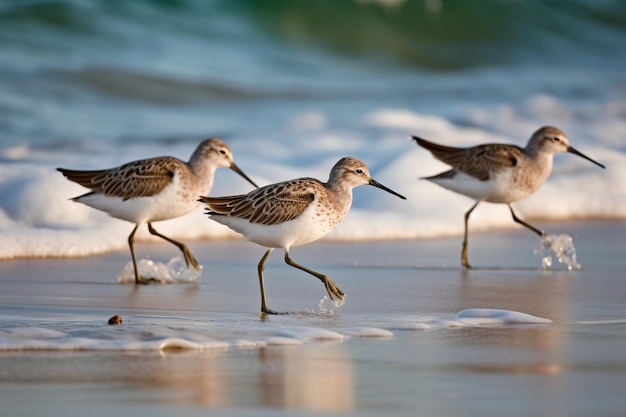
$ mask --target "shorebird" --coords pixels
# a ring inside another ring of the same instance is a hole
[[[134,236],[140,225],[146,223],[151,234],[159,237],[177,246],[183,253],[187,267],[199,268],[199,264],[186,245],[156,231],[151,222],[173,219],[188,213],[199,206],[197,195],[209,192],[213,184],[215,169],[222,167],[227,167],[238,173],[255,187],[258,186],[234,163],[231,149],[221,139],[213,138],[202,141],[191,155],[189,163],[170,156],[158,157],[133,161],[114,168],[94,171],[81,171],[57,168],[68,179],[90,189],[92,191],[71,199],[107,213],[113,217],[135,223],[135,227],[129,235],[128,239],[134,270],[136,284],[145,284],[158,279],[142,277],[138,271],[134,248]]]
[[[465,148],[452,147],[436,144],[416,136],[412,137],[419,145],[430,151],[435,158],[451,166],[451,169],[436,175],[423,178],[452,191],[468,196],[477,201],[464,215],[464,237],[461,258],[462,265],[467,268],[471,268],[468,259],[468,220],[474,209],[483,201],[508,205],[514,221],[528,228],[540,236],[545,236],[544,232],[522,220],[517,216],[511,204],[532,194],[542,185],[551,173],[554,154],[568,152],[579,156],[603,168],[604,166],[573,148],[565,134],[556,127],[546,126],[537,130],[530,138],[525,148],[507,144],[486,144]]]
[[[327,276],[300,265],[291,259],[289,252],[291,247],[307,244],[323,237],[337,226],[349,210],[352,202],[352,188],[362,185],[371,185],[404,199],[406,198],[371,178],[367,166],[357,158],[345,157],[338,161],[331,170],[328,182],[324,183],[314,178],[301,178],[269,185],[252,191],[248,194],[222,197],[202,197],[198,200],[207,205],[207,212],[212,220],[225,225],[244,236],[248,240],[269,248],[258,263],[258,273],[261,295],[261,312],[269,314],[279,314],[268,308],[266,299],[263,274],[265,261],[275,248],[282,248],[284,252],[284,259],[287,264],[310,274],[321,280],[331,300],[344,299],[344,294]]]

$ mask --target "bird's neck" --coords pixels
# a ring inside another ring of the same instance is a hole
[[[536,174],[534,176],[536,180],[537,184],[537,189],[550,175],[552,170],[553,164],[553,154],[546,152],[537,152],[529,159],[528,163],[531,164],[533,170]]]
[[[208,193],[212,186],[213,182],[214,175],[217,168],[215,165],[206,160],[201,160],[192,158],[188,164],[191,171],[200,187]]]
[[[330,182],[323,185],[327,189],[332,200],[333,205],[336,211],[344,215],[348,212],[351,206],[352,200],[352,187],[345,186],[345,183],[339,182],[334,183]]]

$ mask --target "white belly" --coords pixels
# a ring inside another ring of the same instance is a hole
[[[500,172],[487,181],[481,181],[474,177],[459,172],[452,178],[435,179],[431,181],[445,188],[467,196],[475,200],[480,200],[495,203],[512,203],[528,196],[535,190],[524,187],[518,187],[512,180],[513,170],[507,169]]]
[[[212,219],[231,228],[235,231],[245,236],[246,240],[251,241],[266,247],[288,249],[293,246],[297,246],[306,244],[321,238],[331,231],[336,226],[316,215],[314,204],[311,204],[299,217],[293,220],[273,225],[267,225],[251,223],[244,219],[219,215],[210,216]]]
[[[172,219],[188,213],[200,205],[200,203],[190,198],[186,199],[180,196],[174,182],[159,193],[152,196],[132,198],[125,201],[118,197],[107,196],[100,194],[88,194],[77,199],[77,201],[99,210],[106,212],[113,217],[129,221],[135,223],[151,222]]]

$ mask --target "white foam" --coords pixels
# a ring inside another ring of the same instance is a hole
[[[307,327],[294,326],[292,327],[287,327],[277,330],[276,336],[297,339],[302,341],[325,340],[344,340],[345,335],[328,329]]]
[[[393,330],[416,331],[450,329],[493,325],[514,324],[548,324],[553,322],[551,320],[530,315],[525,313],[508,310],[480,308],[470,308],[462,311],[452,316],[432,317],[425,317],[405,318],[400,321],[391,323],[388,327]]]
[[[503,323],[512,324],[549,324],[553,323],[552,320],[547,319],[520,312],[498,309],[474,308],[462,310],[454,317],[460,322],[465,324],[478,325],[503,324]]]
[[[431,330],[434,328],[431,324],[420,322],[404,322],[402,323],[396,323],[391,325],[390,328],[393,330]]]
[[[190,283],[197,282],[202,273],[202,266],[198,269],[188,268],[181,257],[173,257],[167,264],[160,262],[147,259],[141,259],[137,260],[137,265],[140,275],[147,278],[153,278],[159,282],[164,284],[183,283]],[[134,267],[132,261],[129,261],[124,267],[118,276],[116,282],[124,284],[135,284]]]
[[[120,326],[110,326],[100,322],[94,323],[87,319],[69,323],[17,318],[23,325],[18,327],[15,320],[0,321],[0,351],[46,350],[51,351],[100,350],[109,351],[160,351],[173,349],[200,350],[239,348],[244,349],[255,349],[268,346],[285,346],[317,343],[325,341],[341,342],[348,339],[358,342],[361,338],[394,338],[394,331],[444,331],[461,327],[467,327],[550,324],[551,320],[515,311],[478,308],[464,310],[452,316],[412,317],[379,317],[375,326],[360,322],[356,319],[342,318],[337,328],[319,323],[320,315],[293,315],[276,317],[276,321],[266,322],[239,318],[231,315],[226,318],[215,316],[211,322],[200,325],[196,322],[169,317],[165,321],[158,317],[126,319]]]

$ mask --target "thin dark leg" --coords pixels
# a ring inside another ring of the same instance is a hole
[[[138,228],[139,224],[136,224],[136,225],[129,236],[128,239],[134,270],[135,279],[135,283],[138,284],[142,283],[140,279],[140,276],[138,270],[135,253],[134,248],[134,236]]]
[[[265,269],[264,264],[267,259],[273,250],[273,248],[269,248],[259,262],[258,267],[258,273],[260,286],[261,296],[261,312],[268,314],[283,314],[274,311],[268,308],[267,305],[264,284],[264,280],[263,273]]]
[[[464,237],[461,256],[462,264],[465,268],[471,268],[471,267],[468,261],[468,222],[471,214],[480,202],[479,200],[465,213],[464,220]]]
[[[135,284],[148,284],[152,282],[157,282],[157,280],[153,278],[145,278],[140,275],[138,269],[134,248],[134,237],[137,230],[138,230],[139,224],[136,224],[135,228],[132,231],[128,238],[128,241],[130,249],[134,270],[135,278]]]
[[[511,212],[514,221],[526,227],[531,230],[537,234],[541,237],[545,236],[545,232],[540,230],[529,224],[517,217],[510,203],[508,206]]]
[[[285,255],[284,259],[287,264],[310,274],[316,277],[321,280],[324,284],[326,288],[328,294],[331,300],[338,299],[343,299],[345,295],[328,277],[324,275],[307,268],[295,262],[289,257],[288,250],[285,250]]]
[[[199,269],[199,264],[186,245],[182,243],[168,237],[156,231],[153,227],[149,221],[147,224],[149,232],[153,235],[157,236],[175,245],[180,249],[184,256],[187,267],[192,266],[195,270]]]

